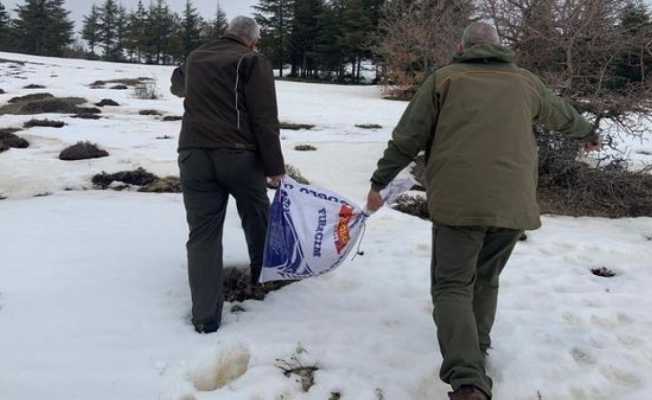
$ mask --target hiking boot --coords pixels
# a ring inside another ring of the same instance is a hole
[[[489,397],[483,392],[475,387],[471,386],[463,386],[455,391],[448,394],[450,400],[489,400]]]
[[[218,321],[214,320],[212,321],[208,321],[200,323],[193,323],[196,332],[202,334],[208,334],[216,332],[219,328],[220,327],[220,323]]]

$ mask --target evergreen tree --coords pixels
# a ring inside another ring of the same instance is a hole
[[[99,41],[99,20],[100,14],[98,11],[97,6],[93,4],[89,15],[83,17],[83,28],[81,33],[83,38],[87,43],[90,48],[91,57],[95,57],[95,48]]]
[[[170,12],[170,10],[165,0],[156,0],[156,2],[150,4],[146,26],[146,52],[147,62],[159,64],[166,60],[172,50],[174,38],[178,24],[174,14]]]
[[[135,56],[136,61],[141,63],[147,40],[146,29],[146,25],[148,17],[147,12],[141,0],[139,0],[135,11],[131,12],[127,17],[127,22],[125,44],[125,48],[129,54],[131,60],[133,61]]]
[[[342,25],[340,22],[342,21],[344,12],[344,2],[341,0],[335,0],[326,5],[319,17],[319,21],[320,29],[316,39],[316,45],[319,62],[322,68],[330,75],[335,72],[337,81],[343,81],[344,77],[344,68],[343,64],[344,56],[344,52],[340,44],[340,40],[343,35]]]
[[[292,75],[296,76],[298,72],[304,78],[315,76],[318,72],[317,59],[317,46],[320,29],[320,16],[324,11],[324,0],[304,0],[295,2],[294,7],[293,18],[289,45],[290,53],[290,58],[292,65]]]
[[[212,31],[212,39],[218,39],[224,34],[228,27],[228,20],[226,14],[221,7],[221,6],[218,0],[217,7],[216,16],[213,22]]]
[[[99,42],[103,48],[104,59],[109,60],[118,60],[122,57],[119,53],[118,30],[119,9],[115,0],[105,0],[99,12]]]
[[[345,53],[349,58],[352,65],[352,76],[355,82],[360,82],[361,63],[368,53],[371,43],[369,39],[370,35],[375,29],[373,22],[365,7],[366,5],[364,0],[347,0],[345,6],[342,24],[343,24],[343,33],[340,43]]]
[[[73,34],[74,24],[69,18],[69,12],[64,7],[64,0],[25,0],[24,4],[18,5],[16,9],[17,17],[13,22],[12,32],[17,50],[31,54],[50,56],[59,56],[63,55],[65,48],[73,42]]]
[[[4,6],[0,0],[0,50],[8,50],[10,41],[8,40],[10,32],[10,21],[9,16]]]
[[[119,5],[116,23],[116,38],[117,36],[116,46],[114,49],[115,60],[122,60],[124,57],[124,52],[127,44],[128,38],[128,25],[129,21],[127,12],[125,8],[121,5]]]
[[[258,5],[253,6],[256,11],[255,16],[256,20],[261,27],[261,32],[262,36],[259,44],[261,49],[273,63],[277,65],[279,70],[279,75],[283,77],[283,68],[288,59],[289,52],[288,50],[294,11],[294,0],[260,0]]]
[[[185,59],[191,51],[198,47],[201,43],[201,28],[203,24],[203,19],[198,14],[196,8],[194,8],[191,0],[186,0],[186,4],[182,20],[181,21],[181,29],[179,33],[181,38],[181,45],[182,54],[179,55]]]

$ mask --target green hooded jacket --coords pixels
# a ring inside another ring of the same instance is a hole
[[[533,74],[513,64],[513,53],[506,48],[492,45],[476,45],[455,56],[452,64],[433,73],[420,88],[403,115],[372,178],[372,187],[377,190],[382,189],[423,150],[427,154],[426,178],[429,214],[435,223],[457,226],[486,226],[525,230],[540,228],[540,213],[536,198],[538,175],[538,151],[532,124],[540,124],[547,128],[581,139],[593,140],[592,127],[572,106],[552,92]]]

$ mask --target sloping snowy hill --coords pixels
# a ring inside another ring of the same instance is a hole
[[[445,399],[447,388],[437,380],[438,356],[429,291],[430,225],[388,209],[371,218],[364,244],[366,254],[324,277],[298,283],[273,293],[263,302],[245,301],[241,312],[230,312],[232,304],[226,304],[224,326],[217,335],[197,336],[189,322],[190,300],[185,268],[185,219],[180,195],[88,190],[92,174],[144,167],[160,175],[177,175],[175,144],[180,122],[162,122],[159,117],[138,115],[141,109],[157,109],[168,115],[181,115],[181,101],[166,93],[171,68],[42,58],[0,52],[0,59],[34,62],[23,65],[0,62],[0,107],[11,97],[44,91],[59,96],[81,96],[93,103],[109,97],[122,105],[103,108],[103,120],[81,120],[59,115],[46,115],[68,124],[63,128],[34,128],[17,132],[33,144],[29,149],[13,149],[0,154],[0,193],[9,198],[0,202],[0,400],[64,399],[275,400],[335,398],[361,400]],[[495,344],[488,363],[496,385],[496,400],[630,400],[650,398],[652,375],[652,218],[612,220],[592,218],[545,217],[544,227],[519,246],[503,277]],[[363,202],[371,171],[406,103],[380,100],[378,88],[278,83],[281,120],[316,125],[312,131],[283,131],[286,158],[313,182]],[[158,100],[136,100],[131,90],[90,89],[88,84],[100,79],[153,77],[164,96]],[[225,265],[246,265],[246,250],[236,211],[230,208],[225,229]],[[95,141],[111,153],[111,157],[90,161],[66,162],[56,159],[61,149],[80,140]],[[306,366],[318,366],[313,387],[306,393],[296,377],[285,377],[276,360],[292,361],[293,356]],[[245,373],[222,388],[214,390],[219,376],[229,369]],[[32,116],[0,116],[0,127],[19,127]],[[591,267],[612,268],[617,277],[603,278],[590,274]],[[314,144],[317,152],[296,152],[295,144]],[[382,124],[382,130],[367,130],[354,126],[367,123]],[[47,89],[21,89],[28,84],[42,84]],[[636,147],[647,153],[652,147],[643,142]]]

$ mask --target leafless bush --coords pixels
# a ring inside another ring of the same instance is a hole
[[[146,100],[157,100],[162,96],[158,90],[157,82],[153,80],[150,81],[144,81],[138,84],[134,88],[134,96],[139,99]]]
[[[424,81],[428,74],[436,69],[449,63],[459,43],[464,29],[470,21],[473,10],[472,2],[467,0],[425,0],[421,1],[391,0],[386,3],[384,17],[381,23],[382,39],[376,51],[385,61],[383,81],[387,96],[409,99],[415,92],[417,85]]]

